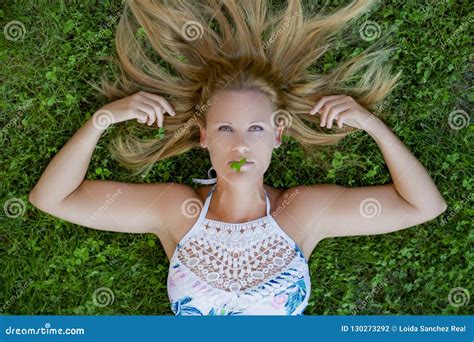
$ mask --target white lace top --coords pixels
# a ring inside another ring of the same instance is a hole
[[[226,223],[205,218],[216,185],[209,193],[198,220],[178,244],[171,258],[167,282],[172,311],[177,315],[302,315],[309,299],[311,286],[307,261],[297,244],[282,230],[270,214],[270,202],[266,192],[267,216],[244,223]]]

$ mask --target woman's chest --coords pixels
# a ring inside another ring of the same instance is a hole
[[[202,235],[197,237],[205,242],[207,238],[210,245],[206,247],[210,249],[215,245],[221,244],[222,251],[227,247],[231,246],[243,248],[249,250],[257,248],[258,232],[254,227],[237,229],[234,226],[232,229],[222,230],[211,222],[218,222],[210,220],[211,224],[206,227],[205,222],[200,222],[200,227],[196,227],[197,221],[192,223],[191,227],[189,227],[189,220],[184,220],[179,224],[177,224],[174,230],[175,234],[168,234],[167,239],[162,238],[161,241],[169,261],[170,260],[178,245],[191,230],[200,229]],[[279,229],[275,230],[269,219],[267,225],[271,228],[266,228],[265,225],[261,225],[262,237],[267,233],[266,229],[273,229],[272,233],[268,233],[267,240],[261,241],[272,241],[272,246],[281,240],[283,245],[288,242],[279,233],[280,229],[301,249],[305,257],[309,257],[311,251],[307,249],[304,243],[304,236],[297,223],[291,217],[288,213],[282,213],[273,218],[277,224]],[[273,236],[275,241],[271,240]],[[216,235],[216,238],[211,238]]]
[[[291,208],[286,208],[283,210],[275,210],[275,208],[280,207],[278,201],[279,195],[281,192],[279,190],[267,187],[267,190],[270,196],[270,212],[273,219],[280,229],[300,248],[307,260],[312,252],[317,243],[309,244],[305,237],[305,228],[295,215],[291,213]],[[180,215],[169,229],[167,234],[160,238],[162,244],[169,261],[170,260],[178,244],[199,222],[199,214],[194,218],[190,218],[184,215]],[[206,214],[206,218],[212,218],[212,213],[208,212]],[[204,199],[205,189],[203,189],[202,194]],[[237,236],[234,232],[235,238]]]

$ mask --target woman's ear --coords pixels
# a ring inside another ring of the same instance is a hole
[[[274,148],[277,148],[281,146],[282,135],[284,127],[283,125],[280,125],[278,129],[277,128],[277,133],[275,135],[275,144]]]
[[[206,132],[205,128],[199,124],[200,130],[200,141],[201,147],[206,148],[205,144]]]

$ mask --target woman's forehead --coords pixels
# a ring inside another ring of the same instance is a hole
[[[262,93],[255,91],[221,91],[216,94],[211,103],[208,114],[208,122],[226,122],[234,124],[247,124],[254,121],[262,121],[266,122],[270,119],[272,112],[272,106],[268,98]]]

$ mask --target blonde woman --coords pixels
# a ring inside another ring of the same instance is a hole
[[[301,315],[308,303],[311,287],[307,260],[320,240],[329,237],[383,234],[411,227],[433,219],[446,210],[446,203],[423,166],[373,111],[395,86],[400,74],[393,76],[385,59],[389,50],[373,48],[349,59],[325,74],[309,70],[334,43],[334,36],[371,7],[372,1],[356,1],[330,14],[304,14],[301,1],[289,1],[281,11],[271,11],[264,0],[208,1],[129,1],[117,27],[116,45],[121,73],[115,83],[104,82],[100,90],[113,101],[98,110],[55,156],[28,198],[38,208],[59,218],[94,229],[133,233],[152,233],[158,236],[169,259],[168,292],[173,312],[178,315]],[[271,160],[272,151],[280,146],[283,134],[293,137],[308,151],[314,146],[334,144],[352,131],[366,131],[378,143],[393,180],[391,184],[353,188],[330,184],[276,189],[262,182]],[[110,150],[114,158],[137,174],[145,172],[156,162],[200,146],[208,150],[216,178],[198,182],[211,184],[195,189],[189,185],[173,183],[139,184],[84,179],[94,149],[103,132],[111,125],[135,119],[149,130],[167,126],[163,139],[140,140],[132,134],[117,138]],[[149,56],[153,51],[162,59],[159,65]],[[103,212],[96,214],[105,202],[107,206]],[[348,85],[357,74],[359,81]]]

